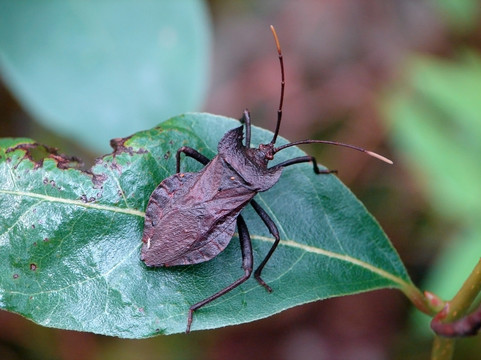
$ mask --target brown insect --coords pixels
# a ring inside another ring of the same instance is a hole
[[[375,153],[355,146],[332,141],[316,140],[303,140],[275,147],[281,122],[285,83],[283,57],[275,29],[271,26],[276,44],[281,70],[281,92],[277,118],[277,125],[271,141],[256,148],[250,148],[251,134],[251,122],[249,112],[245,110],[241,119],[243,125],[227,132],[218,144],[218,154],[211,160],[190,147],[181,147],[176,154],[176,173],[162,181],[150,196],[146,211],[141,258],[147,266],[164,267],[196,264],[210,260],[226,248],[234,234],[237,225],[241,245],[243,276],[223,289],[190,307],[188,314],[186,333],[190,331],[194,311],[220,297],[240,285],[250,277],[253,270],[253,262],[252,247],[248,229],[241,212],[248,203],[252,206],[275,239],[274,244],[254,273],[254,278],[269,292],[273,291],[261,277],[262,270],[274,252],[280,240],[279,233],[275,223],[257,202],[253,199],[257,193],[269,190],[279,179],[284,168],[291,165],[308,162],[312,162],[314,173],[319,174],[332,173],[328,170],[320,170],[314,157],[304,156],[293,158],[268,168],[269,161],[273,160],[276,153],[289,147],[301,144],[320,143],[347,147],[360,151],[389,163],[391,161]],[[196,173],[180,173],[181,152],[205,165],[203,169]],[[245,125],[245,145],[243,143]]]

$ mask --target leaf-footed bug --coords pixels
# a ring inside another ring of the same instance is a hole
[[[280,239],[277,227],[265,210],[253,199],[256,194],[270,189],[279,179],[284,167],[311,161],[315,174],[332,173],[328,170],[320,170],[314,157],[310,156],[300,156],[269,167],[268,164],[279,151],[295,145],[315,143],[329,144],[351,148],[365,153],[391,164],[390,160],[376,153],[351,145],[332,141],[318,140],[302,140],[275,147],[281,123],[285,83],[283,58],[278,38],[275,29],[271,26],[277,49],[281,72],[281,92],[275,132],[271,141],[256,148],[251,148],[251,121],[249,113],[246,109],[241,119],[243,125],[227,132],[218,144],[218,154],[211,160],[192,148],[183,146],[176,152],[176,173],[162,181],[151,195],[146,210],[141,258],[147,266],[162,267],[197,264],[212,259],[225,249],[233,236],[237,224],[241,247],[243,276],[223,289],[190,307],[188,314],[186,333],[190,332],[194,311],[222,296],[247,280],[253,271],[253,258],[251,241],[248,229],[241,212],[246,205],[250,204],[269,230],[275,240],[271,248],[254,273],[254,277],[269,293],[273,290],[265,283],[261,276],[262,270],[279,244]],[[196,173],[180,173],[180,159],[181,152],[205,165],[203,169]],[[242,143],[245,127],[245,144]]]

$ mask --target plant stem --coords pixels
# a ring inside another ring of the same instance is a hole
[[[403,292],[417,309],[426,314],[432,316],[436,315],[444,307],[444,303],[439,298],[434,299],[434,295],[428,293],[423,294],[416,286],[412,285],[413,286],[407,286],[401,289]],[[427,296],[429,294],[432,296]]]
[[[451,301],[447,302],[445,309],[441,310],[446,313],[442,321],[449,323],[457,320],[465,316],[474,301],[481,290],[481,258],[475,267],[460,289]],[[434,340],[431,359],[434,360],[451,360],[453,356],[455,344],[455,339],[436,336]]]
[[[464,316],[467,312],[481,290],[481,258],[470,275],[466,280],[461,288],[451,301],[449,301],[448,305],[449,307],[445,317],[444,321],[451,322],[460,318]]]
[[[451,338],[445,338],[437,336],[434,339],[431,356],[431,360],[451,360],[453,357],[455,345],[455,340]]]

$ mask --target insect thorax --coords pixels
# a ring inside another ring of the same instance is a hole
[[[260,145],[259,148],[246,148],[242,142],[243,138],[243,126],[231,130],[226,133],[219,143],[218,148],[218,156],[222,158],[228,167],[236,173],[257,192],[265,191],[271,188],[278,180],[282,172],[282,168],[268,168],[269,157],[271,153],[272,147],[270,144],[264,145]]]

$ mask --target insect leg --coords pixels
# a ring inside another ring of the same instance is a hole
[[[206,165],[210,160],[205,156],[200,153],[196,150],[192,148],[183,146],[177,150],[176,157],[176,173],[180,173],[180,154],[183,153],[187,156],[193,158],[204,165]]]
[[[268,285],[265,282],[261,277],[261,273],[268,260],[269,260],[279,243],[280,239],[279,232],[273,220],[269,216],[263,208],[255,201],[252,199],[250,203],[254,209],[260,217],[269,230],[269,232],[273,235],[275,239],[274,243],[268,253],[255,271],[254,274],[255,279],[269,292],[272,292],[272,288]]]
[[[300,156],[302,157],[297,157],[280,163],[274,166],[273,167],[273,168],[286,167],[295,164],[307,162],[312,162],[313,165],[313,169],[316,174],[324,174],[337,173],[337,170],[320,170],[317,164],[317,162],[315,158],[311,156]]]
[[[244,271],[244,275],[233,283],[225,288],[205,299],[191,306],[189,310],[187,324],[186,333],[190,332],[191,325],[193,318],[193,312],[229,292],[247,280],[251,275],[253,268],[253,258],[251,241],[247,226],[242,216],[240,214],[237,219],[237,224],[241,246],[242,260],[242,268]]]
[[[245,145],[248,149],[250,147],[251,135],[251,122],[249,110],[245,109],[242,116],[240,120],[240,122],[245,124],[245,129],[246,133],[245,138]]]

